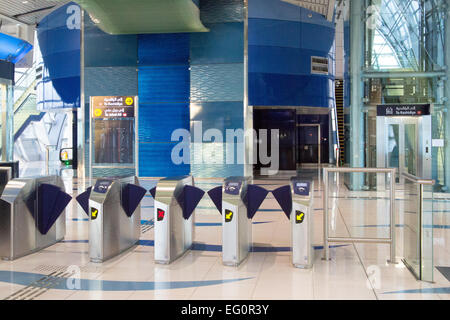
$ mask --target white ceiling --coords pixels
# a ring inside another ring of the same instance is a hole
[[[0,0],[0,20],[2,20],[4,24],[21,23],[29,25],[34,25],[37,23],[51,11],[57,7],[65,4],[69,2],[64,0],[59,1],[57,0]]]

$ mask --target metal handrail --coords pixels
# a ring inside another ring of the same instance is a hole
[[[435,184],[435,180],[431,179],[426,179],[420,178],[408,173],[404,172],[402,174],[403,177],[412,182],[423,185],[433,185]]]
[[[329,242],[348,242],[353,243],[357,242],[364,243],[362,242],[379,243],[390,243],[390,262],[395,264],[395,184],[396,168],[358,168],[338,167],[340,168],[332,167],[323,168],[323,178],[324,186],[323,203],[324,211],[323,215],[324,241],[324,252],[323,256],[324,260],[330,260],[329,253]],[[389,238],[363,238],[341,237],[329,237],[329,226],[328,219],[329,221],[328,208],[328,172],[343,173],[385,173],[390,175],[390,234]]]

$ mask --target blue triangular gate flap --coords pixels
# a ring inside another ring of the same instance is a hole
[[[183,212],[183,217],[186,221],[190,218],[193,212],[204,195],[205,193],[203,190],[194,186],[186,185],[181,193],[177,196],[177,200],[181,207]]]
[[[288,186],[283,186],[276,189],[272,191],[272,193],[279,204],[283,211],[286,215],[289,220],[291,218],[290,217],[292,209],[292,199],[291,188],[288,184]]]
[[[150,193],[155,200],[156,194],[156,187],[157,189],[156,185],[155,187],[149,190]]]
[[[220,213],[221,215],[222,213],[222,186],[218,186],[208,191],[208,194],[211,199],[216,207]]]
[[[249,219],[253,219],[253,218],[256,213],[269,192],[265,189],[261,187],[254,185],[249,184],[247,187],[247,191],[245,196],[244,197],[244,203],[246,204],[247,208],[247,215]]]
[[[86,191],[80,194],[76,197],[77,202],[79,203],[85,213],[89,216],[89,200],[92,187],[88,187]]]
[[[39,195],[38,202],[37,227],[41,234],[47,234],[48,232],[62,213],[71,200],[71,196],[64,192],[57,186],[49,184],[42,184],[39,186],[38,195]]]
[[[35,218],[36,214],[35,213],[35,208],[36,192],[34,191],[35,192],[31,192],[25,200],[25,204],[33,218]]]
[[[128,217],[131,217],[142,200],[147,192],[147,190],[140,186],[132,184],[127,184],[122,190],[121,205]]]

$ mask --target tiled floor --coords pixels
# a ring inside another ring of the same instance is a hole
[[[419,282],[400,261],[403,246],[401,225],[396,228],[398,264],[388,264],[389,246],[382,244],[345,244],[330,248],[331,261],[322,261],[323,232],[322,228],[323,208],[321,187],[316,179],[314,197],[314,243],[316,247],[313,269],[293,269],[291,262],[291,253],[280,249],[290,246],[290,224],[271,194],[264,202],[254,220],[253,231],[254,246],[281,248],[272,252],[253,252],[245,262],[237,268],[222,266],[221,252],[212,250],[193,250],[170,265],[156,265],[153,258],[154,248],[145,242],[102,264],[90,263],[88,255],[88,220],[78,205],[73,200],[67,211],[67,228],[66,241],[12,262],[0,261],[0,298],[33,299],[251,299],[448,299],[450,295],[450,282],[435,269],[435,283]],[[389,203],[382,199],[375,200],[366,198],[378,194],[350,192],[343,188],[340,195],[330,200],[331,232],[340,236],[354,236],[387,237],[389,218],[386,209]],[[221,218],[209,198],[205,195],[196,212],[196,226],[195,242],[212,245],[221,245]],[[435,262],[437,266],[450,266],[450,230],[442,226],[450,225],[448,215],[450,203],[445,196],[435,207],[435,224],[440,226],[435,229]],[[143,220],[150,221],[153,217],[153,199],[147,195],[141,205]],[[287,183],[287,180],[255,180],[269,190]],[[197,185],[205,190],[221,184],[219,180],[198,180]],[[67,179],[66,190],[76,196],[78,188],[85,182],[81,181],[74,183]],[[146,232],[141,235],[141,240],[153,240],[153,229],[147,226]],[[79,277],[67,278],[64,273],[68,267],[80,272]],[[147,189],[155,185],[156,181],[140,180]],[[82,290],[76,290],[76,282],[80,281]],[[348,195],[359,197],[350,199]]]

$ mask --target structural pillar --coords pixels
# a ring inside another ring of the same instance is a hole
[[[446,192],[450,192],[450,5],[446,3],[446,7],[445,9],[447,13],[445,21],[445,38],[444,48],[446,71],[446,79],[444,82],[444,95],[445,99],[444,103],[445,105],[444,109],[445,129],[445,157],[444,164],[445,184],[447,188]]]
[[[363,0],[352,0],[350,3],[350,70],[351,87],[350,108],[350,167],[364,167],[364,128],[363,123],[364,119],[363,114],[363,95],[364,91],[362,79],[362,73],[364,62],[364,31],[365,29],[363,21],[364,5]],[[363,176],[360,174],[352,174],[351,183],[354,188],[359,188],[363,182]]]

